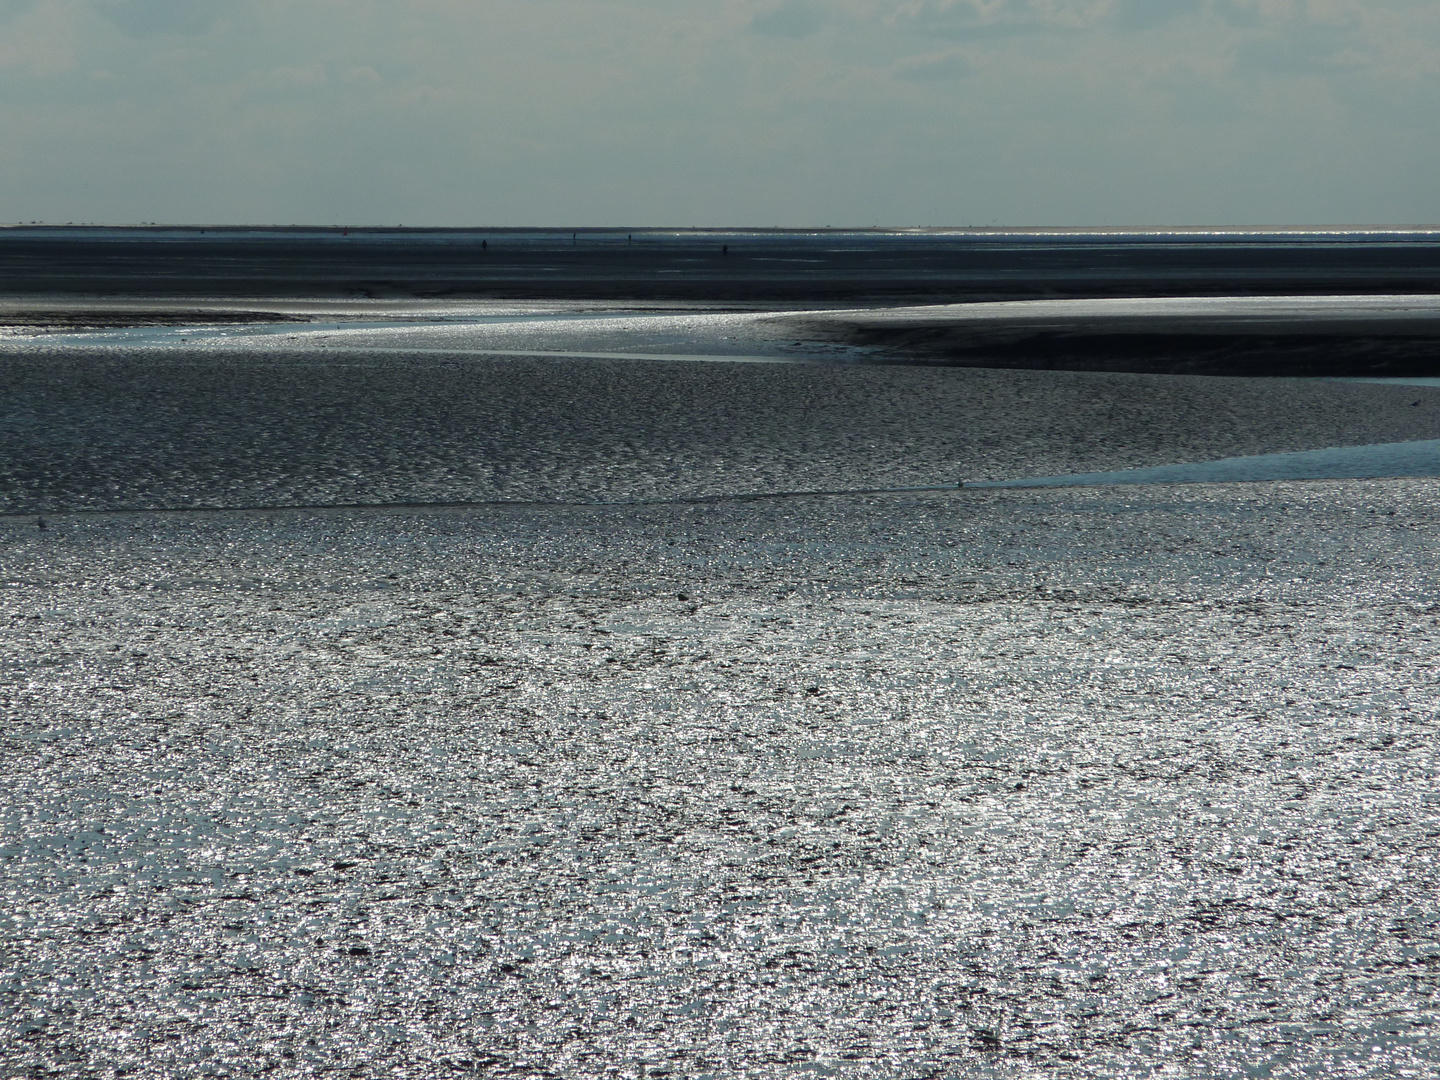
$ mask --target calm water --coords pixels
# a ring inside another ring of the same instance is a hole
[[[0,229],[0,294],[78,293],[143,296],[295,296],[424,297],[483,296],[605,299],[884,301],[1248,292],[1415,292],[1440,290],[1440,230],[1336,230],[1319,232],[898,230],[432,230],[198,229]]]

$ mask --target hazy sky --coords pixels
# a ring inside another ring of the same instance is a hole
[[[0,221],[610,225],[1078,225],[1440,223],[1440,0],[0,0]]]

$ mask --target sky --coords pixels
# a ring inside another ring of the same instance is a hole
[[[0,0],[0,222],[516,226],[1213,226],[1440,223],[1440,0]]]

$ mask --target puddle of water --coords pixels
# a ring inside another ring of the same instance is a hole
[[[1132,484],[1228,482],[1440,476],[1440,440],[1429,440],[1226,458],[1214,461],[1105,472],[973,483],[966,487],[1002,488]]]
[[[1440,377],[1351,377],[1330,379],[1326,381],[1368,383],[1386,385],[1395,385],[1433,387],[1440,387]]]

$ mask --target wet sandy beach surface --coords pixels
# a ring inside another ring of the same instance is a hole
[[[943,493],[676,506],[78,516],[0,525],[5,668],[3,1065],[15,1074],[284,1075],[1391,1076],[1432,1074],[1440,927],[1436,897],[1437,485],[1431,480]]]
[[[519,500],[588,502],[947,484],[1109,470],[1325,447],[1440,438],[1440,390],[1430,387],[1076,372],[1040,372],[864,365],[771,364],[471,356],[419,351],[288,350],[281,344],[263,350],[7,347],[0,377],[7,413],[0,435],[0,508],[9,513],[53,513],[65,510]]]

